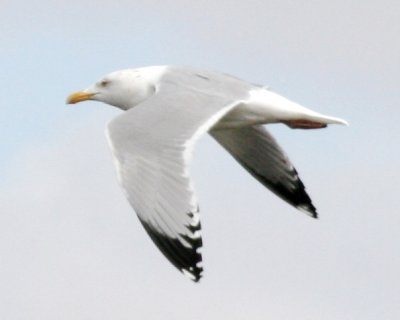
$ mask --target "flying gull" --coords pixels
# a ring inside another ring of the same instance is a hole
[[[108,123],[107,135],[116,163],[119,181],[147,233],[169,261],[196,282],[202,277],[202,261],[199,211],[188,169],[194,144],[203,133],[208,132],[253,176],[262,184],[288,203],[316,219],[317,212],[296,170],[284,152],[262,124],[283,123],[291,128],[308,129],[324,128],[329,124],[348,124],[344,120],[315,112],[289,100],[263,87],[251,84],[229,75],[183,67],[169,66],[154,66],[117,71],[109,74],[85,90],[71,94],[66,102],[72,104],[87,100],[101,101],[126,111]]]

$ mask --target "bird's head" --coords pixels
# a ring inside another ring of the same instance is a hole
[[[130,109],[150,96],[155,92],[155,85],[151,78],[147,77],[140,69],[127,69],[110,73],[86,89],[73,93],[68,97],[66,102],[69,104],[73,104],[84,101],[91,100],[100,101],[124,110]]]

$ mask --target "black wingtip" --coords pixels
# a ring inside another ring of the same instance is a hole
[[[189,278],[191,280],[196,283],[198,283],[202,277],[203,269],[202,267],[195,266],[195,267],[187,269],[183,269],[181,270],[183,274]]]
[[[198,249],[202,247],[202,239],[200,236],[194,237],[190,237],[186,235],[179,235],[180,238],[172,238],[161,233],[149,224],[139,218],[142,224],[150,237],[167,259],[179,270],[195,282],[198,282],[202,276],[203,269],[200,265],[202,261],[202,256]],[[196,225],[187,227],[192,233],[201,231],[201,226],[199,221]]]
[[[319,218],[316,209],[310,201],[309,203],[300,204],[295,207],[309,216],[315,219],[317,219]]]
[[[255,176],[260,181],[279,197],[290,204],[309,216],[313,218],[318,219],[318,215],[316,207],[314,206],[310,197],[307,193],[304,185],[298,176],[296,171],[297,182],[296,188],[292,190],[287,189],[284,185],[279,182],[275,184],[273,188],[266,184],[262,181],[261,177]]]

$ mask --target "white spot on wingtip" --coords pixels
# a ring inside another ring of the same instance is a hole
[[[310,207],[307,205],[300,205],[296,207],[297,209],[311,217],[316,218],[317,218],[316,213],[314,213],[310,211]]]
[[[194,213],[193,216],[191,223],[190,221],[190,226],[195,227],[197,227],[199,225],[200,221],[200,215],[196,213]]]
[[[192,280],[196,280],[196,278],[192,273],[185,269],[181,269],[182,273],[190,279]],[[190,268],[193,270],[193,267]]]
[[[189,237],[194,240],[197,239],[199,239],[201,236],[200,230],[199,232],[198,230],[196,231],[191,235]]]

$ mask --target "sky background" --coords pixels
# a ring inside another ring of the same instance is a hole
[[[400,172],[399,126],[400,106],[400,3],[396,1],[296,1],[290,0],[250,1],[105,1],[101,0],[59,1],[0,1],[0,64],[0,109],[0,319],[9,320],[194,319],[365,320],[400,319],[400,214],[398,208]],[[104,134],[106,123],[121,111],[95,102],[66,106],[65,99],[69,93],[86,87],[111,70],[159,64],[190,65],[229,73],[249,81],[267,85],[288,98],[322,113],[342,117],[350,122],[351,127],[333,126],[325,130],[298,131],[277,124],[269,127],[295,165],[320,214],[320,220],[313,220],[280,200],[251,177],[209,137],[202,139],[197,146],[191,171],[200,203],[203,232],[204,279],[197,285],[176,271],[159,252],[145,233],[118,186],[110,152]]]

